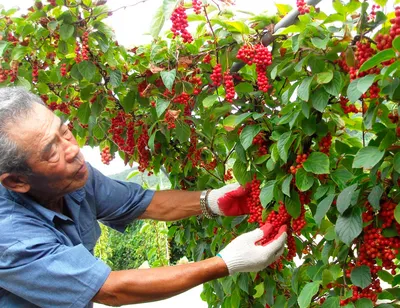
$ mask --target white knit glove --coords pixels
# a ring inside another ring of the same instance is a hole
[[[211,211],[215,214],[226,216],[238,216],[243,215],[250,214],[250,211],[247,205],[247,198],[251,190],[243,187],[242,187],[237,183],[232,183],[234,184],[229,184],[218,189],[211,190],[208,196],[207,201],[208,206]]]
[[[231,275],[237,272],[258,272],[274,262],[282,255],[287,236],[286,230],[286,226],[282,226],[274,238],[264,246],[255,244],[263,238],[269,238],[269,236],[274,230],[272,224],[266,224],[261,228],[259,228],[247,233],[243,234],[236,238],[223,249],[218,255],[224,260]]]

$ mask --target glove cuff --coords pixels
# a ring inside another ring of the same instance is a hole
[[[220,196],[217,190],[211,190],[210,192],[206,198],[206,203],[207,203],[209,208],[212,213],[220,216],[224,216],[218,205],[218,199]]]
[[[232,275],[239,271],[243,268],[245,264],[242,261],[238,260],[231,259],[227,256],[223,257],[224,253],[222,250],[221,252],[216,255],[221,258],[225,263],[229,272],[230,275]]]

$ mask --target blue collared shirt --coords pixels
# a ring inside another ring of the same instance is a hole
[[[64,201],[70,215],[68,216],[50,210],[35,202],[26,195],[9,191],[0,185],[0,308],[19,307],[29,308],[36,307],[67,308],[92,307],[91,300],[101,287],[109,275],[111,270],[106,264],[93,256],[93,249],[100,235],[100,228],[97,220],[113,228],[123,232],[127,225],[144,212],[152,199],[154,191],[144,189],[137,184],[112,180],[87,164],[89,172],[89,179],[84,187],[65,196]]]

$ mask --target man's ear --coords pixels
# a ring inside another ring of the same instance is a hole
[[[30,189],[30,185],[27,180],[25,176],[8,173],[7,173],[0,175],[0,181],[3,186],[8,189],[19,193],[27,193]]]

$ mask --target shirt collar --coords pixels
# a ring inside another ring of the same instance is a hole
[[[73,220],[67,216],[61,213],[56,212],[49,209],[41,205],[32,199],[28,195],[17,193],[9,190],[10,195],[19,203],[26,207],[31,209],[38,213],[42,216],[48,221],[53,222],[55,217],[57,217],[63,220]],[[77,190],[66,195],[71,197],[76,203],[81,203],[84,198],[86,193],[83,187]],[[67,205],[66,206],[71,210],[71,206]]]

